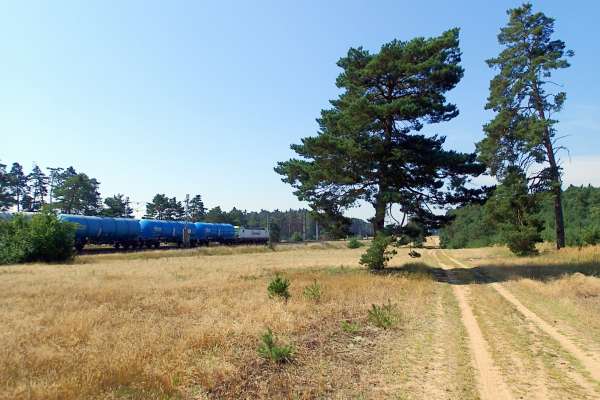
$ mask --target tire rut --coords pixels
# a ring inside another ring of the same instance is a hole
[[[490,353],[486,342],[468,300],[470,293],[469,288],[459,284],[461,283],[457,276],[451,271],[450,267],[440,261],[437,252],[433,251],[433,256],[445,272],[447,282],[453,285],[453,292],[457,299],[460,308],[463,325],[465,326],[469,339],[469,346],[473,364],[477,373],[476,379],[480,396],[482,400],[494,399],[503,400],[509,400],[513,398],[499,371],[495,365]]]
[[[572,341],[524,305],[509,291],[501,283],[495,282],[490,284],[504,299],[510,303],[523,315],[532,322],[543,332],[559,343],[563,348],[579,361],[594,380],[600,382],[600,362],[596,359],[590,356]],[[470,268],[460,261],[450,256],[446,253],[442,251],[441,253],[452,262],[462,268]],[[489,281],[489,276],[485,281]]]

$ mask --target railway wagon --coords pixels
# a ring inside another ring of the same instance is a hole
[[[118,218],[87,216],[64,214],[59,214],[58,217],[61,221],[68,222],[75,224],[77,228],[75,234],[75,247],[79,250],[83,249],[85,244],[111,244],[116,247],[131,248],[135,248],[139,246],[140,226],[137,220],[125,218]]]
[[[179,221],[169,221],[159,220],[143,219],[138,221],[140,228],[140,242],[147,247],[153,247],[158,248],[161,242],[172,243],[176,243],[179,247],[185,240],[184,235],[188,235],[191,247],[198,243],[197,230],[196,224]]]
[[[235,242],[235,231],[234,226],[230,224],[213,223],[195,222],[196,232],[196,237],[199,244],[207,244],[210,242],[217,242],[226,244]]]
[[[269,238],[269,234],[267,230],[263,228],[247,228],[236,226],[235,229],[236,241],[237,243],[260,244],[264,244],[268,243]]]

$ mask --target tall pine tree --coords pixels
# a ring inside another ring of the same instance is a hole
[[[445,94],[456,86],[463,75],[459,45],[459,29],[451,29],[434,38],[416,38],[409,41],[394,40],[382,46],[379,52],[373,54],[362,48],[352,48],[336,63],[343,70],[336,82],[343,92],[338,99],[331,101],[332,108],[322,110],[317,136],[302,138],[302,144],[292,145],[292,149],[301,157],[278,163],[275,171],[296,189],[294,193],[301,200],[309,202],[313,210],[328,217],[330,229],[336,229],[349,221],[343,217],[343,211],[361,201],[369,202],[375,208],[374,231],[382,230],[392,206],[397,206],[404,218],[396,223],[399,232],[409,218],[428,228],[438,227],[445,218],[433,212],[433,208],[462,203],[478,192],[464,188],[469,177],[483,172],[483,167],[475,161],[475,155],[443,150],[445,137],[424,135],[419,133],[425,124],[435,124],[450,120],[458,115],[457,107],[447,101]]]
[[[122,194],[117,194],[110,197],[104,199],[105,208],[102,210],[101,214],[108,217],[133,218],[133,210],[130,204],[129,196],[128,198]]]
[[[99,189],[100,182],[93,178],[88,177],[85,173],[75,173],[73,176],[71,171],[67,169],[62,178],[62,182],[54,190],[55,202],[53,206],[60,209],[63,213],[71,214],[96,215],[101,211],[101,205]]]
[[[16,162],[12,164],[11,169],[9,173],[10,185],[10,193],[14,199],[13,202],[17,207],[17,212],[23,211],[23,204],[27,205],[28,201],[26,201],[26,195],[28,191],[28,177],[24,172],[22,166]]]
[[[6,168],[6,164],[0,163],[0,211],[4,211],[9,209],[13,205],[13,200],[10,191],[11,182],[9,174]]]
[[[48,178],[43,172],[38,165],[34,165],[32,172],[28,176],[30,184],[30,194],[32,199],[31,206],[31,211],[39,211],[45,203],[45,198],[48,193]]]
[[[551,38],[554,32],[554,20],[540,12],[534,13],[531,4],[525,4],[520,7],[508,10],[509,20],[508,24],[502,28],[498,37],[499,43],[505,47],[498,57],[487,60],[488,65],[499,71],[490,84],[490,93],[486,107],[497,114],[484,128],[486,136],[477,146],[480,157],[489,167],[492,174],[502,180],[507,171],[515,167],[527,172],[534,170],[539,172],[528,174],[527,178],[530,185],[536,190],[544,186],[553,193],[554,202],[556,248],[565,247],[565,234],[562,201],[561,169],[557,155],[555,114],[561,110],[566,98],[566,93],[561,91],[553,92],[554,84],[550,79],[555,70],[570,67],[565,57],[573,56],[573,52],[565,49],[565,42]]]
[[[202,200],[201,195],[196,195],[189,201],[188,208],[188,213],[192,222],[197,222],[203,220],[206,214],[206,209]]]

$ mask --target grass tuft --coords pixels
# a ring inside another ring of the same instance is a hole
[[[385,329],[389,329],[396,325],[398,321],[398,317],[396,308],[388,299],[388,303],[380,306],[372,303],[372,308],[368,312],[368,321],[377,327]]]
[[[311,300],[317,303],[319,303],[321,300],[323,294],[323,290],[321,285],[318,283],[316,279],[315,279],[313,283],[310,285],[305,287],[303,291],[303,295],[307,300]]]
[[[276,363],[280,363],[291,362],[293,357],[293,348],[289,345],[283,345],[281,346],[277,345],[277,339],[270,328],[261,336],[261,344],[259,345],[258,352],[261,357]]]

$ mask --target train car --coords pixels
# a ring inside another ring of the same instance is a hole
[[[214,224],[217,225],[217,229],[219,241],[220,243],[229,244],[234,243],[235,241],[235,228],[233,225],[229,224],[225,224],[221,223],[222,224]]]
[[[217,242],[227,244],[235,242],[235,230],[234,225],[228,224],[197,222],[195,223],[196,231],[196,237],[199,243],[203,244],[207,244],[211,242]]]
[[[144,219],[139,220],[140,232],[140,240],[145,246],[158,248],[161,242],[168,243],[175,243],[180,247],[186,240],[186,235],[188,236],[190,245],[195,246],[198,242],[198,230],[196,225],[192,223],[188,223],[180,221],[169,221],[159,220]]]
[[[58,214],[59,220],[75,224],[77,228],[75,234],[75,247],[79,250],[83,249],[85,244],[111,244],[118,248],[122,246],[124,248],[135,248],[139,247],[140,226],[138,220],[125,218],[118,218],[87,216],[64,214]]]
[[[236,226],[235,234],[236,238],[236,243],[259,244],[264,244],[268,243],[269,238],[269,234],[267,230],[263,228],[248,228],[240,227]]]

